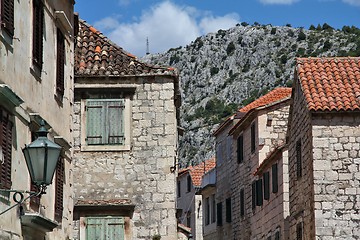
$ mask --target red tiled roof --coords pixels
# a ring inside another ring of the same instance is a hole
[[[178,172],[182,172],[189,171],[193,184],[196,187],[200,187],[201,185],[203,175],[212,169],[216,166],[216,162],[214,157],[210,159],[195,166],[191,166],[187,168],[183,169],[182,169]]]
[[[308,110],[321,111],[347,111],[360,110],[360,57],[341,57],[337,58],[297,58],[297,73],[300,84],[308,105]]]
[[[239,112],[247,112],[255,108],[256,108],[270,104],[290,97],[292,89],[290,88],[283,87],[279,87],[271,91],[265,95],[257,99],[251,103],[240,109],[239,108]]]
[[[100,32],[88,24],[83,20],[79,20],[79,32],[77,38],[75,53],[75,76],[122,76],[145,75],[167,75],[178,76],[177,70],[173,68],[157,67],[138,61],[135,56],[126,52],[120,47],[115,44]]]

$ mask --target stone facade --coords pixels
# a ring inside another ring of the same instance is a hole
[[[289,142],[290,206],[290,239],[295,239],[298,234],[302,235],[303,239],[358,239],[360,235],[358,213],[359,176],[358,172],[360,163],[358,159],[359,149],[359,131],[360,119],[358,114],[349,112],[329,113],[315,113],[309,111],[304,97],[296,81],[290,126]],[[301,141],[302,176],[297,176],[297,157],[296,144]],[[302,231],[299,231],[300,225]]]
[[[216,191],[216,168],[215,168],[208,172],[204,175],[201,188],[201,192],[203,204],[202,209],[203,207],[203,240],[211,240],[216,239],[217,235],[216,213],[216,196],[215,198]]]
[[[70,239],[72,235],[72,212],[73,208],[72,169],[71,137],[72,125],[73,83],[74,49],[73,31],[74,13],[73,6],[74,2],[64,0],[52,1],[44,0],[41,8],[44,14],[44,23],[43,32],[40,36],[43,42],[41,71],[35,67],[33,60],[33,1],[14,1],[14,32],[12,37],[6,30],[2,22],[0,32],[0,109],[10,114],[10,120],[12,124],[11,165],[11,189],[30,191],[31,182],[22,151],[25,144],[29,144],[33,139],[32,133],[38,130],[40,120],[46,120],[46,126],[49,130],[48,138],[63,147],[64,173],[63,196],[59,197],[63,202],[62,216],[55,222],[55,184],[56,173],[52,185],[48,186],[45,194],[41,196],[39,210],[32,209],[28,200],[22,204],[22,208],[16,207],[0,217],[0,239]],[[64,35],[64,42],[64,90],[63,95],[59,97],[56,87],[57,66],[56,62],[57,56],[56,46],[57,42],[57,28]],[[0,212],[14,204],[12,194],[0,193]],[[34,217],[43,220],[42,225],[25,221]],[[54,224],[55,229],[47,228],[46,224]]]
[[[122,213],[121,216],[130,217],[125,224],[125,239],[149,239],[158,234],[164,239],[172,240],[177,238],[177,227],[175,207],[176,192],[176,174],[173,170],[176,163],[177,131],[177,124],[176,107],[174,103],[175,85],[175,78],[164,76],[113,78],[107,81],[98,77],[98,81],[91,80],[92,90],[86,89],[86,79],[77,78],[78,83],[75,94],[74,112],[75,116],[74,133],[74,173],[74,184],[77,200],[92,200],[115,201],[124,200],[128,204],[119,204],[125,208],[131,213]],[[130,131],[130,150],[112,150],[110,144],[107,150],[82,150],[81,141],[82,132],[85,128],[81,108],[85,107],[81,103],[84,96],[89,96],[90,92],[95,92],[105,95],[110,92],[114,95],[118,94],[130,99],[130,122],[128,127]],[[90,214],[86,211],[78,212],[75,205],[75,211],[79,213],[80,226],[83,219]],[[85,229],[80,229],[80,234],[74,239],[83,239]],[[102,210],[95,214],[101,214]],[[117,214],[113,211],[111,215]]]

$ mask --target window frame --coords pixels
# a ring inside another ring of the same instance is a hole
[[[251,125],[251,137],[250,135],[251,141],[251,153],[255,153],[256,147],[256,126],[254,121]]]
[[[86,105],[86,101],[90,99],[96,100],[96,99],[100,100],[103,98],[95,98],[81,99],[81,151],[130,151],[131,135],[131,101],[129,96],[125,96],[120,98],[107,98],[105,99],[121,100],[121,99],[125,100],[124,106],[124,133],[125,141],[124,145],[117,145],[113,144],[109,145],[103,144],[105,145],[88,145],[86,141],[87,129],[87,122]]]
[[[33,36],[32,41],[32,63],[35,68],[40,76],[43,65],[43,49],[44,37],[43,39],[44,33],[44,6],[41,0],[33,0],[32,3],[33,18],[32,25],[33,29],[32,32]]]
[[[0,12],[1,20],[0,18],[1,28],[11,37],[13,37],[15,28],[14,26],[15,12],[14,7],[15,9],[15,1],[13,0],[0,0]]]
[[[11,189],[12,183],[12,174],[11,176],[12,168],[12,155],[13,127],[12,114],[6,110],[1,106],[0,107],[0,140],[1,154],[3,159],[0,160],[4,162],[0,166],[0,188],[5,189]]]
[[[243,134],[241,134],[237,139],[237,161],[239,164],[243,162],[244,160],[244,143]]]
[[[192,180],[190,174],[188,174],[187,179],[187,191],[188,193],[191,192],[192,186]]]
[[[273,193],[277,193],[279,189],[277,188],[279,188],[278,179],[279,178],[278,175],[278,163],[274,163],[272,166],[272,191]]]
[[[56,37],[57,41],[56,56],[56,85],[55,94],[57,98],[61,101],[62,101],[64,95],[65,87],[65,63],[66,53],[65,40],[65,36],[59,27],[58,29],[57,27],[57,33]]]
[[[216,206],[217,210],[216,212],[217,216],[217,226],[223,226],[222,211],[222,202],[218,202],[220,203],[217,203],[217,208]]]
[[[231,211],[232,213],[231,204],[231,197],[230,197],[226,199],[225,202],[226,217],[226,221],[227,223],[231,223],[232,221],[232,216]]]
[[[265,172],[264,171],[263,178],[263,184],[264,192],[263,194],[264,200],[269,200],[270,198],[270,175],[269,171]]]

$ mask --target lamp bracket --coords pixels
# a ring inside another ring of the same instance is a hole
[[[4,211],[0,212],[0,216],[1,215],[16,207],[17,206],[21,205],[24,202],[29,199],[29,198],[38,196],[44,193],[46,188],[46,186],[40,186],[39,189],[40,190],[36,192],[24,190],[3,189],[0,189],[0,192],[6,192],[13,193],[13,199],[15,203],[14,205],[10,206],[6,209]],[[30,194],[25,199],[24,194]]]

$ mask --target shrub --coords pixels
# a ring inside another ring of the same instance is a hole
[[[230,56],[234,53],[235,49],[235,46],[233,42],[231,41],[228,45],[226,51],[228,56]]]
[[[211,67],[210,72],[211,76],[212,76],[218,73],[219,72],[219,68],[215,67]]]
[[[241,25],[245,27],[249,25],[247,22],[242,22]]]
[[[302,31],[300,31],[298,35],[297,41],[302,41],[306,39],[306,36],[304,32]]]
[[[273,35],[276,34],[276,30],[278,30],[274,27],[272,28],[270,33]]]
[[[309,28],[309,30],[316,30],[315,26],[312,24],[311,24]]]

